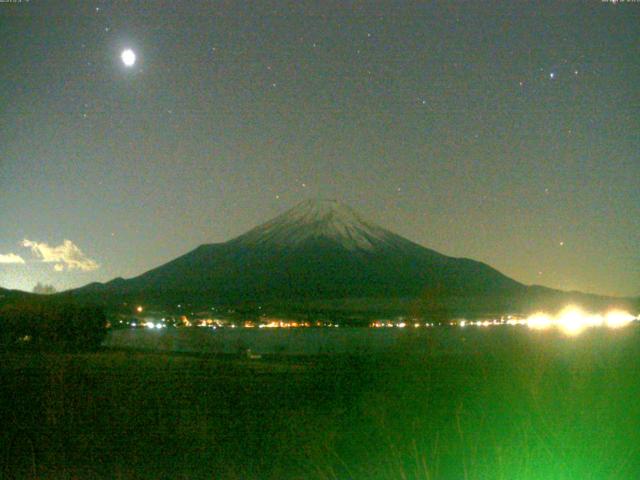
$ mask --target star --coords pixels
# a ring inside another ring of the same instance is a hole
[[[556,74],[554,73],[556,72],[551,72],[549,75],[550,79],[555,79]]]

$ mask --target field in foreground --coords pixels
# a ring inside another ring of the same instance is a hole
[[[0,474],[0,478],[105,479],[197,478],[246,479],[627,479],[640,477],[640,329],[634,326],[620,331],[590,331],[577,338],[564,338],[555,333],[506,330],[485,331],[474,335],[492,335],[492,349],[452,355],[431,355],[426,348],[414,349],[407,344],[393,352],[372,356],[276,357],[253,361],[211,356],[107,351],[84,355],[26,354],[0,355]]]

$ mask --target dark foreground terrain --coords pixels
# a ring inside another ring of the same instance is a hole
[[[563,338],[558,333],[507,329],[487,330],[474,334],[503,336],[491,353],[470,351],[464,355],[432,355],[409,349],[378,357],[343,356],[241,360],[228,357],[108,351],[92,354],[54,354],[18,353],[0,355],[0,478],[79,479],[154,479],[158,478],[239,479],[625,479],[640,478],[640,328],[634,326],[620,331],[593,330],[575,338]]]

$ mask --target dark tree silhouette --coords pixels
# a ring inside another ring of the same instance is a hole
[[[65,351],[94,350],[98,348],[106,333],[106,318],[104,313],[100,308],[56,303],[32,303],[8,304],[0,309],[0,344],[6,349],[64,350]]]

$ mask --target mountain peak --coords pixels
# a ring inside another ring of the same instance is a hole
[[[328,221],[337,218],[346,223],[360,223],[364,222],[360,216],[350,207],[334,199],[309,199],[298,204],[280,216],[285,217],[292,221],[299,221],[309,223]]]
[[[270,221],[253,229],[235,240],[246,245],[270,244],[280,246],[298,246],[310,240],[316,240],[320,239],[332,241],[350,250],[372,250],[381,243],[388,243],[393,234],[377,226],[366,221],[361,217],[350,207],[334,199],[311,199],[302,202]]]

